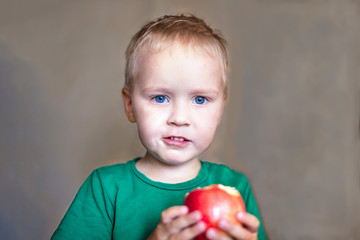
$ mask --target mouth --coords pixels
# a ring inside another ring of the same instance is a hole
[[[171,137],[173,136],[166,138],[169,139],[176,141],[188,141],[188,140],[182,137]]]
[[[166,143],[170,145],[181,146],[185,144],[190,142],[190,140],[184,137],[180,136],[168,136],[170,137],[165,137],[164,140]]]

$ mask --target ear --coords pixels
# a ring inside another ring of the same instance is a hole
[[[129,121],[133,123],[136,122],[135,114],[134,113],[132,104],[132,100],[131,96],[130,91],[127,87],[124,87],[122,90],[122,96],[124,104],[125,111]]]
[[[219,126],[222,120],[222,118],[224,110],[227,100],[227,95],[224,95],[223,100],[223,101],[220,114],[217,124],[217,126]]]

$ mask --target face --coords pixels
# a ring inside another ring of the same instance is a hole
[[[175,45],[170,51],[166,50],[156,54],[146,54],[139,62],[139,72],[133,84],[133,88],[131,93],[125,88],[123,92],[126,113],[130,121],[137,123],[140,139],[147,151],[146,157],[156,159],[166,164],[177,165],[185,163],[195,159],[208,148],[214,137],[217,127],[220,122],[225,101],[224,92],[224,84],[222,78],[222,68],[219,60],[211,57],[197,54],[190,49]]]

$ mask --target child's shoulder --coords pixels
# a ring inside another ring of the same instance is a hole
[[[106,172],[111,172],[120,170],[125,169],[130,165],[132,160],[130,160],[130,161],[118,163],[107,165],[102,166],[95,169],[95,171]]]
[[[203,166],[207,168],[208,168],[209,181],[212,183],[220,183],[227,186],[232,186],[237,188],[242,191],[247,188],[248,188],[249,184],[248,178],[247,178],[245,174],[236,170],[232,168],[227,165],[220,163],[207,162],[203,162]]]
[[[136,159],[134,159],[123,163],[119,163],[110,165],[103,166],[95,169],[91,174],[93,176],[102,180],[103,181],[112,181],[122,179],[126,179],[127,176],[131,174],[132,165],[133,163]]]
[[[230,173],[241,176],[246,177],[244,173],[240,172],[229,166],[223,163],[216,163],[212,162],[202,161],[202,162],[209,170],[210,171],[214,171],[218,172],[218,171],[226,173]]]

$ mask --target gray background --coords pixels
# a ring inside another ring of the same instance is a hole
[[[0,0],[0,239],[48,239],[58,224],[82,182],[94,168],[128,160],[143,153],[134,125],[128,122],[124,113],[120,94],[123,82],[124,51],[132,35],[146,22],[164,14],[191,12],[203,18],[216,28],[221,29],[228,41],[231,60],[230,97],[223,120],[213,145],[201,159],[227,164],[248,175],[261,210],[265,227],[270,239],[350,239],[360,239],[360,142],[359,138],[360,84],[360,1],[342,0],[280,0],[174,1],[154,0],[150,1],[82,0],[75,1],[45,0]]]

